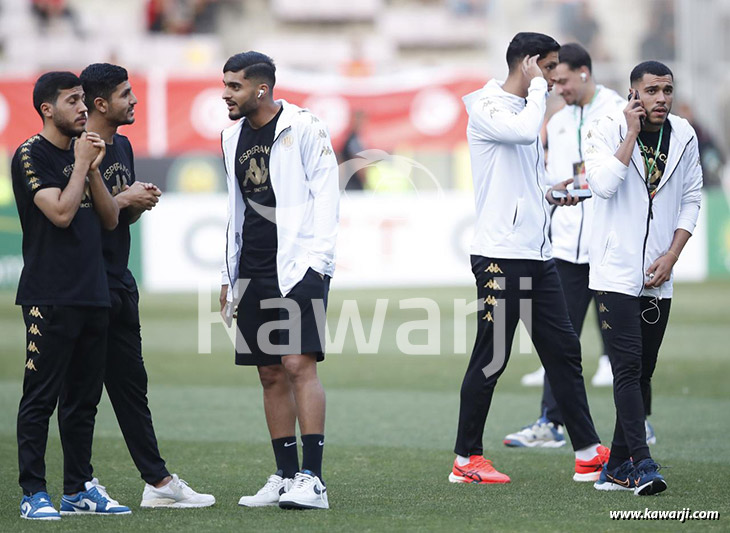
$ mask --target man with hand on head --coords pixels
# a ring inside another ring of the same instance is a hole
[[[594,217],[590,247],[590,288],[597,292],[602,335],[613,368],[616,420],[610,460],[595,487],[600,490],[633,490],[636,495],[649,495],[664,491],[667,485],[649,451],[644,422],[649,401],[651,379],[668,321],[673,290],[672,275],[673,268],[696,225],[701,202],[702,173],[695,131],[686,120],[670,113],[674,94],[674,76],[667,66],[654,60],[636,65],[630,76],[630,99],[623,111],[592,122],[583,136],[588,181],[595,196]]]
[[[19,481],[24,493],[20,507],[21,517],[27,519],[54,520],[60,518],[47,492],[45,473],[45,456],[49,420],[57,404],[59,429],[64,455],[64,479],[61,512],[65,513],[78,502],[85,502],[87,512],[98,514],[127,514],[131,511],[96,489],[92,482],[93,470],[90,463],[96,411],[102,392],[107,337],[109,294],[102,253],[101,230],[114,230],[118,221],[119,209],[104,185],[98,166],[105,154],[105,144],[98,134],[85,131],[87,119],[81,80],[71,72],[48,72],[37,79],[33,91],[33,105],[43,121],[43,130],[26,141],[16,150],[11,166],[13,189],[23,233],[23,266],[15,303],[22,306],[27,342],[23,392],[18,411],[17,426]]]
[[[545,183],[544,154],[540,134],[546,106],[546,97],[554,82],[560,45],[551,37],[537,33],[518,33],[507,48],[508,78],[503,82],[492,80],[482,89],[464,97],[469,116],[467,135],[470,149],[476,201],[477,220],[471,258],[479,299],[484,303],[478,314],[477,338],[463,382],[454,463],[448,480],[455,483],[508,483],[510,477],[497,471],[483,455],[482,437],[495,386],[507,363],[515,330],[520,319],[525,321],[562,413],[575,451],[575,472],[573,479],[577,481],[595,481],[608,457],[608,449],[600,445],[589,411],[581,369],[580,343],[571,324],[548,237],[549,205],[576,205],[579,199],[568,194],[560,201],[553,199],[552,190],[565,190],[571,178],[549,189]],[[531,315],[522,311],[523,301],[531,301]]]
[[[547,156],[546,179],[549,184],[558,184],[570,176],[586,187],[581,133],[589,122],[610,113],[625,105],[625,100],[614,91],[595,83],[592,73],[592,61],[587,51],[577,43],[562,45],[559,51],[559,63],[555,70],[555,89],[567,105],[553,115],[547,124]],[[592,199],[588,197],[573,209],[552,209],[550,222],[552,250],[566,302],[571,323],[576,334],[580,337],[587,310],[595,295],[588,287],[589,276],[588,249],[593,210]],[[506,436],[503,442],[507,447],[556,448],[565,445],[563,417],[552,393],[549,380],[544,376],[544,386],[539,419],[534,423]],[[601,356],[599,370],[594,378],[594,386],[599,373],[608,374],[607,385],[612,383],[610,364],[605,356]]]
[[[88,114],[88,126],[100,135],[106,146],[106,155],[99,166],[105,186],[114,197],[120,208],[119,225],[112,231],[105,231],[102,236],[103,252],[110,293],[111,306],[106,369],[104,383],[131,456],[146,484],[143,493],[141,507],[156,507],[179,508],[206,507],[216,503],[212,495],[197,493],[175,474],[170,474],[160,454],[148,404],[147,393],[148,377],[143,363],[138,303],[139,295],[135,280],[128,266],[130,247],[130,225],[138,220],[143,213],[156,205],[162,192],[153,184],[136,181],[132,148],[128,138],[116,132],[120,126],[133,124],[135,108],[138,101],[129,82],[127,71],[122,67],[105,63],[89,65],[81,74]],[[95,477],[94,483],[102,489]]]

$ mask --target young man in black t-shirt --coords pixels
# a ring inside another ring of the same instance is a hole
[[[89,65],[81,74],[89,116],[88,127],[99,133],[106,146],[106,154],[99,167],[106,187],[115,198],[120,208],[119,224],[115,230],[102,232],[103,252],[110,292],[111,306],[105,385],[131,456],[146,483],[141,503],[141,507],[158,507],[177,508],[206,507],[216,503],[212,495],[197,493],[175,474],[171,475],[160,455],[147,398],[147,376],[142,355],[138,302],[139,295],[135,280],[128,266],[130,247],[130,225],[138,220],[145,210],[151,210],[157,203],[161,192],[155,185],[135,180],[133,152],[129,139],[117,133],[119,126],[133,123],[137,99],[132,90],[126,70],[119,66],[104,63]]]
[[[278,470],[255,495],[241,497],[238,505],[253,507],[276,505],[282,508],[328,509],[327,489],[322,479],[322,461],[324,442],[325,394],[317,373],[317,363],[324,359],[324,324],[329,282],[334,270],[334,250],[337,231],[339,196],[337,164],[325,126],[314,115],[283,100],[274,100],[275,67],[270,57],[255,51],[233,55],[224,65],[224,97],[232,120],[242,119],[222,132],[222,146],[227,175],[229,210],[225,265],[222,272],[221,308],[226,320],[232,319],[233,307],[238,303],[236,364],[256,366],[263,389],[264,409]],[[296,433],[298,421],[303,445],[302,469],[299,468]]]
[[[70,72],[50,72],[38,78],[33,91],[34,107],[43,120],[43,129],[20,146],[13,157],[11,169],[14,193],[23,232],[23,266],[15,303],[22,306],[27,335],[25,374],[17,422],[20,482],[24,495],[20,506],[22,518],[51,520],[60,518],[46,491],[44,456],[48,433],[48,422],[58,402],[59,408],[59,428],[64,454],[64,494],[61,506],[61,513],[88,512],[122,515],[131,511],[92,486],[91,450],[96,409],[101,395],[107,335],[109,297],[101,246],[101,228],[110,230],[117,226],[118,206],[104,186],[98,167],[105,153],[103,140],[96,134],[84,132],[87,119],[80,79]]]

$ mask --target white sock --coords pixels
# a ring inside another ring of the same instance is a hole
[[[457,455],[456,459],[458,467],[459,466],[464,466],[470,462],[470,458],[458,455]]]
[[[582,461],[589,461],[595,457],[598,453],[598,448],[599,444],[595,444],[585,448],[575,451],[575,458]]]

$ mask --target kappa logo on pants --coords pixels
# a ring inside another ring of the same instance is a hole
[[[29,316],[36,318],[44,319],[43,318],[43,317],[39,310],[38,306],[33,306],[29,311]]]
[[[608,323],[608,322],[604,320],[601,324],[601,329],[604,330],[611,330],[612,328]]]
[[[485,272],[496,274],[496,273],[503,274],[503,272],[499,266],[495,263],[490,263],[488,267],[485,270]]]

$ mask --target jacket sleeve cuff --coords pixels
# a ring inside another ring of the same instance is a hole
[[[683,229],[687,231],[691,234],[695,233],[694,232],[699,214],[699,206],[693,206],[690,213],[686,212],[689,209],[683,208],[678,220],[677,225],[677,229]]]

